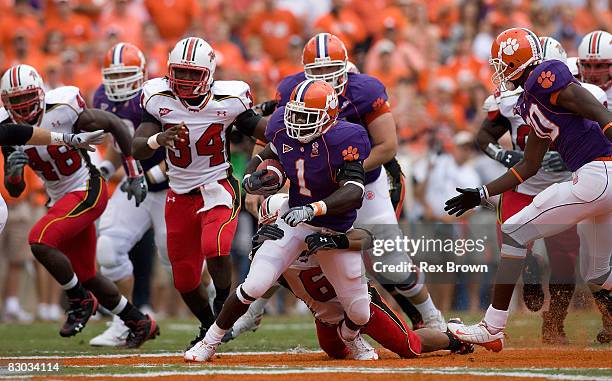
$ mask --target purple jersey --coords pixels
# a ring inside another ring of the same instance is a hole
[[[339,95],[340,112],[339,119],[343,119],[349,122],[363,126],[367,130],[368,126],[367,119],[367,115],[375,111],[389,100],[384,85],[377,79],[366,74],[348,73],[348,81],[343,94]],[[287,103],[294,88],[300,83],[306,79],[303,71],[284,78],[278,86],[277,93],[278,107],[283,106]],[[371,183],[377,179],[380,174],[381,167],[378,167],[366,173],[366,184]]]
[[[572,75],[565,64],[557,60],[549,60],[538,65],[529,76],[524,86],[525,91],[520,95],[515,109],[532,128],[539,137],[551,139],[570,171],[574,171],[598,157],[612,156],[612,145],[604,134],[598,123],[584,118],[579,115],[552,103],[558,93],[572,83],[580,84]]]
[[[284,120],[284,107],[279,107],[270,118],[265,133],[267,139],[276,149],[280,161],[290,182],[289,193],[289,207],[306,205],[326,198],[340,187],[335,176],[345,161],[345,157],[351,157],[362,162],[370,154],[370,145],[368,135],[362,126],[340,120],[324,134],[308,143],[303,144],[287,135]],[[309,224],[315,226],[328,228],[340,232],[346,232],[352,225],[356,217],[357,209],[340,215],[315,217]]]
[[[142,110],[140,104],[140,93],[133,98],[124,102],[116,102],[109,100],[105,93],[103,84],[96,91],[94,95],[93,102],[94,107],[114,114],[121,119],[130,130],[133,137],[135,129],[141,124]],[[145,172],[158,164],[165,159],[165,150],[158,149],[150,159],[142,160],[140,162]],[[148,189],[153,192],[160,191],[168,189],[168,182],[164,181],[163,183],[155,184],[150,183],[147,177]]]

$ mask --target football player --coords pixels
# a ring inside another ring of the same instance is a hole
[[[202,340],[184,354],[185,361],[210,361],[226,332],[248,308],[250,304],[269,290],[306,247],[305,238],[312,233],[325,230],[343,233],[351,229],[363,197],[365,171],[362,164],[371,151],[367,132],[361,126],[337,119],[339,108],[338,97],[333,87],[324,81],[306,80],[296,86],[287,105],[279,108],[272,114],[266,129],[266,140],[271,143],[248,163],[243,184],[246,191],[253,194],[268,195],[276,192],[283,184],[267,185],[267,170],[256,170],[259,164],[267,159],[279,160],[289,180],[289,210],[275,221],[284,234],[282,239],[265,241],[254,258],[246,279],[227,300],[215,322]],[[355,359],[370,360],[378,359],[375,351],[360,334],[360,329],[369,322],[370,312],[367,284],[362,278],[362,264],[360,252],[344,249],[317,256],[321,269],[334,288],[346,316],[338,328],[339,335]]]
[[[372,155],[363,163],[366,171],[364,203],[357,215],[356,226],[365,226],[379,239],[394,239],[402,234],[397,220],[402,207],[404,191],[404,181],[400,166],[395,159],[397,145],[396,126],[388,104],[386,90],[380,81],[368,75],[353,72],[349,72],[347,51],[343,42],[331,33],[319,33],[309,40],[304,48],[303,57],[304,71],[284,78],[278,86],[276,100],[278,106],[284,106],[288,101],[292,91],[297,84],[306,79],[324,80],[334,87],[339,97],[339,118],[361,125],[367,129],[372,147]],[[372,272],[374,276],[394,298],[410,318],[414,326],[423,325],[445,331],[446,323],[441,313],[434,304],[424,283],[424,274],[410,273],[376,274]],[[244,331],[256,329],[263,313],[265,302],[257,301],[231,331],[231,337],[235,337]],[[385,263],[405,262],[411,258],[403,252],[392,252],[385,257]],[[247,195],[247,204],[252,196]],[[382,170],[383,164],[386,170]]]
[[[549,310],[543,313],[542,338],[544,343],[553,344],[567,343],[563,325],[575,286],[575,264],[579,253],[580,241],[574,225],[570,229],[545,239],[551,270],[549,282],[549,289],[551,300]],[[511,168],[523,159],[526,140],[531,127],[523,121],[521,116],[514,114],[514,107],[523,89],[519,88],[513,91],[497,92],[485,100],[484,109],[488,114],[482,125],[477,137],[480,148],[490,157]],[[551,149],[546,154],[543,160],[541,169],[532,177],[514,189],[504,192],[498,205],[498,224],[502,223],[530,203],[536,195],[552,184],[569,180],[571,175],[557,152]],[[523,276],[523,297],[526,305],[532,311],[539,311],[544,303],[544,293],[542,287],[538,262],[529,249]],[[560,43],[551,37],[540,37],[543,60],[555,59],[567,63],[567,55]],[[510,132],[514,150],[504,150],[497,142],[506,132]],[[600,102],[605,101],[605,95],[601,89],[592,86],[588,88]],[[498,235],[501,245],[501,230]]]
[[[598,86],[606,92],[607,100],[607,108],[612,111],[612,34],[605,31],[595,31],[584,36],[578,48],[578,67],[581,80],[586,83]],[[597,340],[602,343],[608,343],[612,342],[612,315],[606,311],[606,304],[610,296],[605,297],[601,293],[596,295],[596,303],[602,315],[603,325],[603,329],[597,334]],[[594,239],[594,231],[585,224],[580,224],[578,229],[583,241],[585,244]],[[587,251],[591,247],[586,247]]]
[[[166,246],[166,229],[164,215],[165,198],[168,185],[164,162],[165,152],[159,149],[151,158],[140,162],[145,175],[146,184],[131,184],[136,189],[125,189],[131,186],[126,180],[121,183],[120,189],[130,190],[127,194],[123,192],[115,192],[111,197],[105,211],[101,217],[98,230],[97,257],[102,275],[113,281],[124,295],[132,296],[134,284],[133,265],[129,258],[129,252],[152,226],[155,234],[155,241],[161,264],[169,269]],[[117,43],[107,52],[102,70],[102,83],[94,94],[93,107],[113,113],[120,118],[132,137],[141,120],[140,95],[143,84],[146,79],[144,54],[135,46],[128,43]],[[118,316],[114,315],[112,323],[106,331],[90,340],[90,345],[99,346],[123,346],[129,330]],[[106,157],[99,167],[104,177],[109,178],[121,164],[121,155],[112,144],[107,150]],[[136,202],[131,200],[133,194]]]
[[[76,134],[70,133],[65,134],[46,130],[41,128],[17,124],[8,123],[0,125],[0,146],[25,145],[67,145],[74,148],[95,151],[91,144],[100,144],[104,139],[104,132],[100,131],[88,132]],[[9,163],[5,163],[5,172],[6,176],[10,176],[19,175],[19,170],[28,163],[26,158],[15,156],[13,162]],[[0,194],[0,233],[2,233],[8,217],[8,210],[5,202]]]
[[[339,359],[347,358],[351,353],[338,334],[337,327],[344,318],[344,310],[330,281],[324,276],[315,253],[322,255],[334,255],[327,251],[342,248],[354,250],[368,250],[371,246],[372,237],[366,230],[357,228],[346,233],[332,234],[312,233],[305,238],[307,248],[300,256],[280,277],[279,282],[307,305],[314,315],[319,346],[332,358]],[[371,298],[370,304],[371,316],[367,326],[360,331],[369,336],[386,348],[394,352],[403,358],[413,358],[423,353],[441,350],[449,350],[453,353],[467,354],[473,352],[473,345],[461,342],[448,332],[443,333],[435,329],[423,328],[412,331],[402,317],[393,311],[374,287],[367,285]],[[252,257],[260,247],[266,239],[282,239],[284,232],[274,222],[279,214],[284,214],[288,209],[288,194],[278,193],[267,198],[260,207],[259,218],[260,227],[253,239]]]
[[[490,197],[515,188],[537,173],[552,142],[566,166],[572,173],[572,181],[553,184],[535,196],[532,202],[502,224],[501,260],[496,277],[493,300],[481,322],[475,325],[449,324],[449,330],[461,340],[480,345],[492,351],[502,351],[504,343],[504,330],[508,316],[508,308],[515,284],[522,270],[529,244],[537,239],[552,236],[566,230],[582,220],[588,220],[597,237],[591,241],[585,279],[595,295],[606,300],[608,314],[611,309],[612,274],[610,270],[610,248],[612,244],[612,188],[609,184],[612,177],[612,114],[574,78],[565,64],[557,60],[542,61],[542,51],[538,37],[526,28],[511,28],[498,35],[491,48],[491,63],[495,70],[493,81],[503,89],[513,90],[520,86],[525,90],[519,95],[515,109],[530,127],[523,159],[502,176],[488,184],[478,188],[457,189],[460,194],[446,202],[445,210],[450,214],[461,215]]]
[[[27,162],[43,181],[50,199],[48,213],[36,223],[30,232],[29,241],[34,256],[60,284],[68,296],[70,308],[67,319],[60,331],[60,336],[69,337],[82,331],[90,317],[96,312],[98,301],[107,309],[120,316],[130,330],[126,342],[126,347],[137,347],[159,334],[159,328],[154,320],[140,312],[121,295],[114,284],[96,271],[96,232],[94,222],[103,212],[107,202],[106,184],[86,153],[63,146],[26,146],[3,148],[10,176],[6,176],[5,186],[11,195],[17,196],[24,190],[23,163]],[[17,65],[8,69],[0,80],[0,90],[4,107],[0,112],[2,124],[12,122],[36,125],[56,133],[103,130],[112,134],[121,149],[128,169],[130,183],[138,183],[142,175],[137,172],[136,162],[130,155],[131,138],[117,117],[101,110],[87,109],[78,88],[70,86],[59,87],[44,94],[42,79],[33,67],[26,65]]]
[[[149,159],[160,147],[164,146],[167,156],[169,183],[165,207],[168,257],[172,268],[174,285],[192,312],[201,323],[200,331],[189,347],[203,338],[230,292],[232,269],[229,255],[241,202],[239,184],[233,176],[229,158],[228,126],[234,125],[245,134],[263,136],[264,125],[257,123],[262,119],[251,110],[253,102],[248,84],[241,81],[214,81],[216,62],[215,54],[211,46],[201,38],[190,37],[179,41],[169,54],[167,77],[148,80],[143,87],[141,101],[143,118],[133,143],[133,155],[140,160]],[[208,302],[205,287],[200,283],[204,259],[215,286],[216,296],[213,302],[214,314]]]

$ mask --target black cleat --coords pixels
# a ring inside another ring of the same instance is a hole
[[[145,341],[154,339],[160,334],[160,330],[155,320],[154,320],[148,315],[143,319],[139,320],[125,321],[126,326],[130,329],[128,336],[126,340],[126,348],[137,348],[141,346]]]
[[[204,339],[208,329],[208,327],[200,326],[198,335],[194,338],[186,348],[185,351],[187,351],[192,348],[195,344]]]
[[[98,306],[98,302],[94,295],[89,291],[87,291],[88,297],[81,299],[69,299],[69,306],[70,308],[67,312],[67,319],[59,332],[61,337],[71,337],[81,332],[84,328],[91,316],[95,314]]]
[[[526,258],[525,266],[522,273],[523,283],[523,299],[526,306],[530,311],[535,312],[539,311],[543,306],[545,297],[541,282],[541,267],[536,257],[530,253]]]
[[[612,293],[609,291],[603,289],[593,294],[597,306],[602,316],[603,329],[597,334],[596,338],[598,342],[602,344],[606,344],[612,342]]]

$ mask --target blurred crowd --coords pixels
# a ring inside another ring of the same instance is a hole
[[[611,2],[602,0],[205,0],[0,0],[0,70],[18,63],[28,63],[39,70],[48,89],[64,85],[78,85],[88,102],[101,82],[101,67],[104,55],[110,46],[120,41],[131,42],[140,48],[146,56],[148,78],[165,75],[168,50],[183,36],[192,35],[205,38],[216,49],[217,65],[216,79],[244,79],[251,87],[256,103],[273,98],[277,82],[285,76],[302,70],[301,55],[304,44],[315,33],[325,31],[340,36],[349,50],[349,58],[360,71],[378,77],[387,88],[400,139],[400,158],[407,176],[412,180],[403,218],[411,221],[448,222],[436,200],[442,199],[464,180],[473,176],[481,182],[488,181],[504,169],[489,159],[478,155],[473,148],[473,136],[485,116],[481,106],[493,89],[488,62],[491,43],[498,33],[509,27],[527,27],[541,36],[551,36],[560,41],[569,56],[575,56],[578,43],[583,35],[595,29],[612,30]],[[14,208],[28,203],[31,208],[12,215],[22,219],[21,225],[9,226],[0,239],[0,258],[7,276],[0,275],[4,311],[20,311],[16,278],[30,258],[25,236],[45,200],[42,190],[35,186],[18,201],[5,197]],[[43,304],[56,305],[54,296],[40,296]],[[42,279],[38,289],[48,293],[50,281]],[[247,156],[243,154],[235,163],[239,168]],[[243,235],[248,236],[253,228],[245,226]],[[494,222],[491,212],[484,222]],[[425,158],[425,164],[415,163],[418,158]],[[239,151],[242,145],[238,140],[235,148]],[[476,301],[469,308],[479,308]],[[28,184],[37,184],[31,177]]]

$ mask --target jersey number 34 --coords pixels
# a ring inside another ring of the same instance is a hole
[[[225,157],[224,153],[225,147],[221,135],[223,131],[224,125],[219,123],[215,123],[208,126],[195,143],[195,151],[198,156],[210,156],[209,166],[212,167],[219,165],[225,162]],[[190,139],[190,131],[187,125],[187,134],[184,136],[185,142],[175,141],[175,149],[167,149],[168,158],[173,165],[182,168],[187,168],[192,162]],[[175,124],[165,124],[164,130],[177,125]]]

